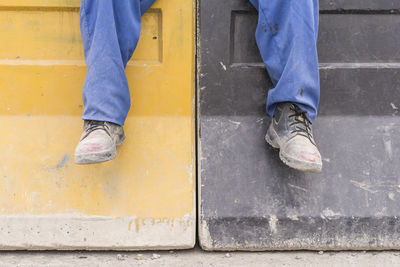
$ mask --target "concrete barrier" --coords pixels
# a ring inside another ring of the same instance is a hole
[[[86,70],[79,28],[79,0],[0,0],[0,124],[2,128],[0,135],[0,249],[120,249],[124,250],[151,249],[192,248],[195,242],[195,189],[194,54],[194,2],[185,0],[158,0],[149,12],[144,15],[141,41],[134,56],[126,70],[131,88],[133,103],[125,128],[127,140],[119,150],[116,160],[99,165],[78,166],[73,163],[74,148],[80,137],[83,123],[80,118],[82,111],[81,91]]]
[[[270,121],[265,115],[266,89],[272,87],[256,46],[254,35],[257,19],[256,10],[245,0],[214,1],[210,0],[200,0],[199,43],[199,131],[199,217],[200,241],[203,248],[209,250],[291,250],[295,249],[332,250],[400,249],[400,243],[400,163],[400,53],[397,53],[400,42],[400,3],[396,1],[327,0],[320,1],[321,19],[319,46],[321,81],[321,96],[320,115],[315,124],[314,132],[323,156],[324,169],[322,174],[306,174],[289,169],[280,162],[277,152],[265,143],[264,136]]]

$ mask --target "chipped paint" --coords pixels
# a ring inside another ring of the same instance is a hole
[[[181,248],[181,249],[193,247],[195,242],[194,227],[194,214],[190,213],[180,218],[156,221],[152,218],[143,219],[139,219],[135,217],[123,217],[119,218],[104,216],[93,216],[66,214],[32,215],[4,215],[0,216],[0,237],[0,250],[16,250],[28,248],[38,250],[46,249],[71,250],[81,249],[90,250],[106,249],[111,250],[131,250]],[[141,230],[131,231],[130,227]],[[139,228],[135,225],[140,225]]]
[[[352,180],[349,181],[353,184],[353,185],[362,189],[369,192],[374,194],[378,192],[379,191],[375,190],[371,189],[371,185],[369,185],[365,183],[359,182]]]
[[[220,64],[222,67],[225,72],[227,69],[226,65],[222,62],[220,62]]]
[[[278,219],[275,215],[271,215],[269,219],[269,227],[271,231],[271,232],[276,233],[277,233],[277,225]]]
[[[327,208],[323,210],[321,216],[321,217],[325,218],[329,218],[338,216],[342,216],[341,215],[339,212],[335,212],[329,208]]]
[[[297,215],[288,215],[288,218],[294,221],[299,221],[299,219]]]
[[[69,160],[69,158],[68,154],[65,154],[61,160],[56,166],[56,170],[57,169],[64,167],[65,167],[65,166]]]
[[[300,190],[304,192],[308,192],[308,190],[302,187],[298,186],[288,183],[288,186],[293,188],[296,189]]]
[[[200,246],[205,250],[212,250],[216,247],[214,245],[213,247],[213,242],[211,237],[210,232],[208,228],[207,221],[205,220],[199,220],[199,226],[200,224],[199,230],[199,234]]]

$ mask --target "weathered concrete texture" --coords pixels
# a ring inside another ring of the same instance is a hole
[[[320,6],[322,11],[331,10],[338,11],[342,11],[351,10],[355,12],[367,12],[376,13],[377,10],[382,12],[383,11],[392,11],[397,12],[400,7],[400,3],[396,0],[382,0],[378,1],[372,0],[362,0],[364,1],[356,0],[320,0]]]
[[[400,266],[400,252],[342,252],[338,253],[332,252],[301,252],[279,253],[254,253],[250,252],[212,253],[197,250],[160,252],[156,251],[128,253],[118,252],[70,252],[66,253],[54,252],[39,253],[31,252],[15,252],[1,253],[0,258],[1,266],[98,266],[184,266],[225,266],[229,267],[236,266],[319,266],[365,266],[396,267]]]
[[[400,249],[400,167],[399,163],[400,155],[400,60],[397,45],[399,41],[399,3],[395,1],[321,1],[321,23],[319,49],[321,68],[321,96],[320,115],[314,126],[315,136],[323,157],[324,169],[322,174],[304,174],[288,168],[280,162],[277,152],[265,143],[264,138],[270,120],[265,113],[266,89],[272,86],[259,56],[254,37],[257,13],[246,0],[233,0],[221,2],[201,0],[200,5],[199,118],[200,240],[202,247],[208,250],[257,250],[328,249],[332,250],[347,249],[361,250],[378,249]]]
[[[117,157],[111,161],[100,164],[78,165],[74,163],[74,151],[82,132],[82,87],[87,69],[85,64],[79,26],[80,0],[0,0],[0,124],[3,129],[0,134],[0,250],[22,249],[39,250],[45,249],[68,250],[76,249],[95,250],[102,249],[111,250],[172,249],[191,248],[195,245],[196,225],[196,181],[195,100],[194,68],[195,64],[194,47],[195,1],[179,0],[157,0],[148,12],[143,16],[141,38],[133,57],[127,65],[126,72],[129,83],[132,87],[133,106],[124,126],[126,141],[117,148]]]
[[[101,216],[92,216],[56,215],[20,215],[0,216],[0,250],[44,250],[48,249],[55,250],[128,250],[177,249],[186,249],[193,248],[195,244],[194,223],[194,214],[189,214],[180,219],[164,220],[155,220],[151,218],[143,221],[135,217],[118,218]]]

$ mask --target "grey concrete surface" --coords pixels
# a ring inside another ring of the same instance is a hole
[[[374,266],[385,267],[400,266],[400,251],[362,252],[249,252],[206,252],[197,248],[193,250],[181,251],[172,251],[124,252],[4,252],[0,253],[0,266],[108,266],[219,266],[240,266],[244,267],[251,266],[359,266]]]
[[[323,158],[323,172],[319,174],[302,173],[289,168],[280,161],[277,151],[266,144],[264,137],[270,122],[265,111],[267,89],[272,87],[258,50],[254,34],[258,20],[258,13],[247,0],[199,0],[198,63],[198,151],[199,239],[203,248],[209,250],[292,250],[303,249],[324,250],[373,250],[400,249],[400,186],[399,182],[400,134],[400,53],[396,53],[400,39],[400,23],[399,0],[321,0],[321,11],[318,49],[319,53],[321,81],[321,100],[318,118],[313,126],[315,138]]]

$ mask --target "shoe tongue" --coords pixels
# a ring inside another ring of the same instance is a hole
[[[305,123],[306,121],[309,122],[309,121],[306,116],[306,114],[307,112],[303,110],[299,107],[297,105],[293,105],[295,110],[294,110],[297,116],[296,115],[297,120],[301,121],[301,122]]]
[[[88,121],[87,124],[89,126],[99,126],[104,125],[104,122],[102,121],[97,121],[91,120],[93,121]]]
[[[301,115],[297,117],[298,120],[302,122],[305,122],[305,120],[304,116]]]
[[[100,121],[96,121],[92,120],[93,121],[85,121],[84,126],[84,128],[85,130],[91,127],[102,126],[104,125],[104,122]]]

